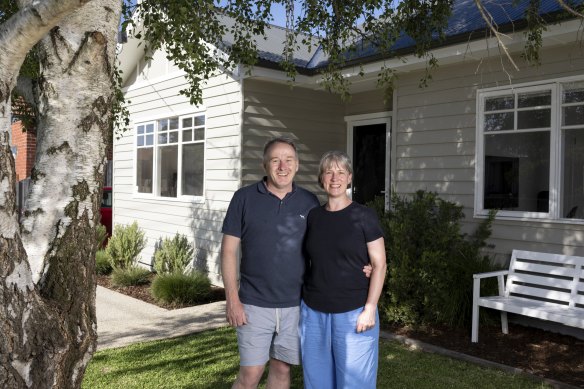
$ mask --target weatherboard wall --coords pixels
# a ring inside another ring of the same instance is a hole
[[[187,86],[184,76],[174,65],[166,63],[164,55],[158,54],[153,57],[153,63],[147,66],[141,65],[141,69],[126,87],[125,92],[131,119],[130,129],[114,142],[114,225],[129,224],[135,220],[146,233],[147,247],[142,251],[140,262],[150,264],[157,246],[163,238],[174,236],[177,232],[186,235],[194,244],[196,253],[195,266],[208,269],[211,282],[221,286],[219,254],[222,235],[220,231],[224,215],[234,191],[239,189],[241,144],[240,132],[241,110],[241,88],[238,80],[224,74],[216,75],[208,81],[203,90],[203,105],[199,107],[190,106],[187,98],[178,92]],[[183,201],[171,198],[146,198],[136,193],[134,188],[135,142],[134,125],[142,121],[189,113],[204,112],[206,116],[205,183],[204,198],[199,201]]]
[[[405,73],[400,75],[396,84],[395,128],[393,133],[392,170],[394,187],[399,194],[411,194],[418,190],[427,190],[436,192],[443,198],[463,205],[466,217],[463,229],[471,232],[480,219],[474,218],[476,111],[476,96],[479,89],[580,75],[584,74],[584,58],[582,48],[574,45],[567,45],[543,49],[541,53],[541,66],[528,66],[519,57],[515,58],[521,69],[519,72],[513,71],[510,64],[500,58],[486,59],[448,66],[441,66],[432,73],[432,79],[427,87],[419,87],[422,72]],[[519,249],[579,255],[584,255],[584,226],[583,222],[519,220],[495,220],[491,241],[495,246],[493,250],[504,258],[514,249]]]

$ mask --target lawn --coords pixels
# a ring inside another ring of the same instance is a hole
[[[238,358],[235,333],[230,327],[183,337],[137,344],[122,348],[97,352],[87,369],[82,389],[105,388],[109,389],[122,388],[158,389],[163,388],[184,389],[188,388],[207,389],[230,388],[238,370]],[[442,356],[409,349],[398,342],[381,341],[378,380],[378,388],[413,388],[417,389],[464,388],[550,388],[548,386],[525,377],[488,369]],[[302,388],[302,373],[300,368],[294,368],[293,373],[292,388]],[[265,388],[265,377],[260,387]]]

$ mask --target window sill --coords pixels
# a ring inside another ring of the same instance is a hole
[[[584,225],[584,219],[555,219],[547,217],[537,217],[519,216],[501,215],[497,215],[494,220],[501,221],[531,222],[541,223],[545,223],[567,225]],[[475,212],[473,217],[479,219],[486,219],[488,215],[486,212],[482,212],[478,213]]]
[[[201,196],[185,196],[177,198],[171,197],[166,197],[149,195],[145,194],[135,193],[132,196],[133,199],[139,200],[143,200],[154,203],[167,202],[189,204],[201,204],[205,203],[205,197]]]

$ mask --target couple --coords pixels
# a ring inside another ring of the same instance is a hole
[[[352,388],[375,389],[377,368],[379,327],[377,304],[385,277],[386,263],[383,234],[374,211],[351,201],[346,193],[352,178],[351,162],[345,153],[334,151],[325,153],[320,162],[318,181],[329,197],[322,207],[314,194],[296,186],[293,180],[299,166],[297,150],[292,139],[280,137],[271,140],[264,146],[263,165],[267,175],[261,182],[239,189],[231,201],[223,224],[222,271],[226,295],[226,314],[229,324],[236,327],[240,357],[240,371],[232,388],[256,388],[269,360],[268,389],[290,388],[290,365],[302,362],[305,387],[319,389]],[[240,288],[237,284],[237,255],[241,245]]]

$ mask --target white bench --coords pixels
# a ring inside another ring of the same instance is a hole
[[[501,311],[501,322],[503,334],[508,334],[507,312],[560,323],[573,327],[584,328],[584,257],[514,250],[512,254],[509,270],[483,273],[473,275],[473,294],[472,333],[471,338],[472,342],[478,342],[479,307],[486,307]],[[480,297],[480,283],[482,278],[498,277],[499,296]],[[507,275],[506,285],[504,279]]]

